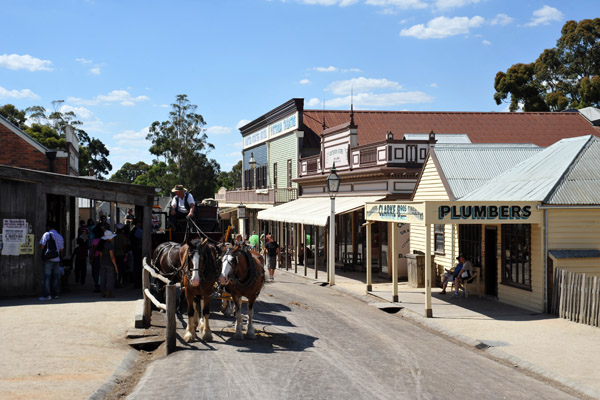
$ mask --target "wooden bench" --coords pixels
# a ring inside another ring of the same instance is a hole
[[[480,267],[473,267],[473,274],[468,280],[464,280],[461,288],[458,288],[463,290],[465,297],[468,297],[471,286],[475,285],[477,291],[478,297],[481,297],[480,282]],[[455,286],[457,281],[453,279],[451,288],[452,292],[456,291]]]

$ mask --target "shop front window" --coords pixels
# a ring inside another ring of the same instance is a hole
[[[521,288],[531,290],[531,224],[508,224],[502,226],[502,283]]]
[[[445,249],[444,245],[445,237],[445,225],[441,224],[435,224],[434,227],[434,237],[435,249],[435,253],[439,254],[443,254],[445,253],[444,249]]]

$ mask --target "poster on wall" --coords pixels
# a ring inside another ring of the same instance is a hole
[[[34,234],[28,234],[27,233],[25,242],[20,244],[19,250],[19,254],[22,255],[30,255],[34,254]]]
[[[18,256],[20,253],[20,245],[26,242],[27,230],[28,225],[25,219],[3,219],[2,238],[3,245],[1,254],[9,256]]]

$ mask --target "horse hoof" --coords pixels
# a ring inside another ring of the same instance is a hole
[[[237,333],[234,335],[234,339],[241,340],[245,339],[244,338],[244,335],[241,333]]]
[[[254,332],[250,333],[251,332],[247,332],[245,338],[248,339],[252,339],[252,340],[256,339],[256,336]]]
[[[184,336],[184,341],[187,343],[191,342],[193,340],[193,336],[190,332],[186,332],[186,334]]]
[[[212,342],[213,339],[212,334],[211,332],[207,332],[202,336],[202,340],[206,342]]]

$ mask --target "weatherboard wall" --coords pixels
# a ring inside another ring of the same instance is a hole
[[[296,188],[297,184],[293,182],[289,183],[288,180],[288,160],[291,160],[292,174],[292,179],[297,177],[298,144],[298,140],[295,131],[286,135],[277,138],[269,142],[269,158],[270,162],[269,175],[269,180],[272,184],[274,181],[273,177],[275,165],[276,163],[277,171],[277,188],[284,188],[289,187]]]
[[[596,249],[600,250],[600,209],[586,208],[579,209],[573,208],[567,209],[548,209],[548,247],[550,250],[555,249]]]
[[[424,167],[421,178],[416,189],[413,201],[440,200],[450,200],[447,192],[438,172],[437,168],[430,158]],[[439,266],[438,271],[442,273],[444,268],[451,268],[454,263],[454,255],[457,251],[458,247],[457,239],[458,235],[454,233],[453,225],[448,224],[444,226],[444,252],[435,254],[435,258],[434,262]],[[417,251],[425,252],[425,226],[416,224],[410,224],[410,252]],[[431,249],[435,249],[435,236],[433,232],[431,234]]]

